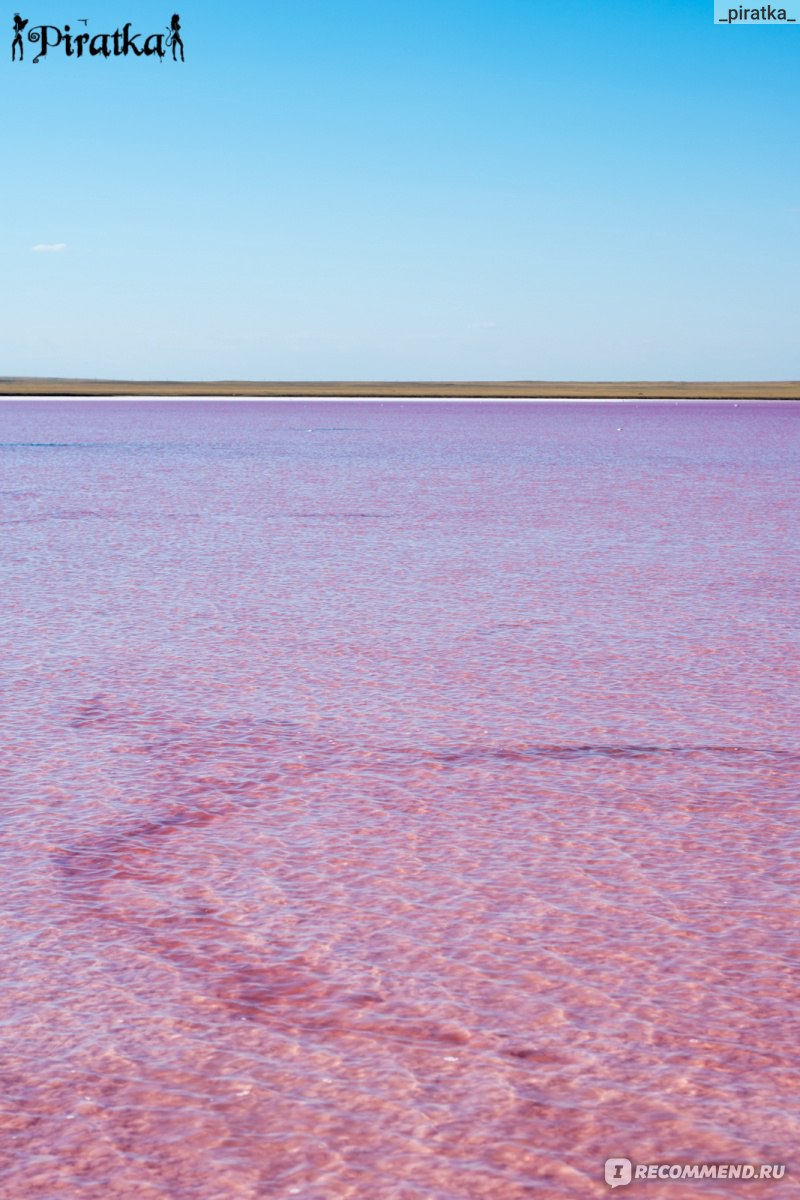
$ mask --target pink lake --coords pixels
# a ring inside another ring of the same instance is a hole
[[[528,1198],[798,1196],[798,821],[800,694],[797,639],[800,407],[780,404],[2,402],[0,409],[2,591],[0,1195],[13,1200],[517,1200]],[[785,1163],[780,1181],[649,1181],[611,1192],[602,1175],[609,1156],[645,1163]]]

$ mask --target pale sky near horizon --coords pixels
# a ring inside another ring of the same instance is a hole
[[[269,0],[223,8],[198,0],[180,8],[187,62],[66,58],[59,47],[35,65],[36,47],[25,41],[25,62],[11,62],[13,8],[8,10],[0,89],[5,117],[3,183],[0,189],[0,374],[143,378],[386,379],[783,379],[800,377],[798,318],[800,27],[715,27],[712,0],[575,0],[573,4],[527,0]],[[18,6],[32,27],[45,22],[108,32],[130,20],[144,34],[164,30],[174,9],[152,3],[51,1],[45,9],[32,1]]]

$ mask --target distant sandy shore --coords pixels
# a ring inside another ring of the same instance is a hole
[[[514,381],[504,382],[401,382],[169,381],[138,381],[52,378],[0,377],[0,396],[79,396],[240,397],[247,398],[268,397],[407,398],[565,399],[784,400],[800,400],[800,381],[756,382],[627,381],[619,382]]]

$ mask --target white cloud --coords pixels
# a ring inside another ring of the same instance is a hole
[[[46,244],[40,243],[33,246],[32,249],[35,252],[58,253],[65,251],[67,248],[67,243]]]

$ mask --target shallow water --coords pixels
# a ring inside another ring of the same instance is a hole
[[[796,639],[799,409],[791,405],[160,403],[1,403],[2,663],[0,994],[0,1194],[17,1200],[522,1200],[526,1197],[795,1196],[798,1130],[797,825],[800,701]],[[603,1181],[603,1160],[620,1154],[639,1162],[786,1162],[781,1183],[647,1182],[613,1194]]]

